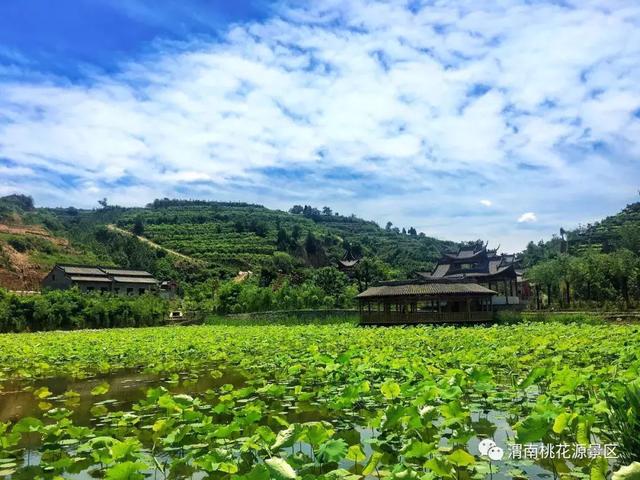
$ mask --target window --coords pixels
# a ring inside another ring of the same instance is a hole
[[[100,289],[101,293],[106,293],[108,290],[108,288],[106,287],[101,287]]]
[[[54,282],[56,278],[55,274],[52,274],[52,279]]]
[[[138,295],[143,295],[145,292],[145,288],[139,288],[138,293],[140,294]]]
[[[463,270],[474,269],[478,267],[478,263],[477,262],[475,263],[463,263],[458,265],[458,268]]]
[[[127,289],[127,295],[132,295],[133,293],[133,289],[134,288],[130,287],[128,288]]]
[[[92,292],[94,289],[95,288],[91,286],[87,286],[86,289],[87,292]]]
[[[116,287],[113,289],[114,293],[119,294],[120,292],[120,288],[118,287]]]

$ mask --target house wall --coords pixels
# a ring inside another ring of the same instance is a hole
[[[155,291],[157,287],[153,284],[129,283],[123,282],[119,282],[113,284],[113,292],[122,295],[130,295],[135,296],[150,292],[151,291]]]
[[[71,280],[68,278],[62,270],[58,268],[54,268],[41,282],[42,289],[66,289],[71,288],[72,284]]]
[[[88,282],[80,281],[78,282],[72,282],[74,286],[78,287],[80,291],[85,292],[111,292],[111,282]]]

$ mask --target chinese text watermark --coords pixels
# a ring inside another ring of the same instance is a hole
[[[614,459],[618,457],[616,449],[618,448],[618,444],[592,444],[586,445],[575,443],[546,444],[542,443],[514,444],[507,446],[507,453],[491,439],[484,439],[479,443],[478,448],[481,455],[489,457],[492,460],[502,460],[505,455],[510,459],[531,460],[556,459],[576,460],[583,459],[595,459],[601,457],[608,459]]]

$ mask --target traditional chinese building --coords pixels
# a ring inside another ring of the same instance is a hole
[[[494,317],[492,301],[497,292],[467,280],[456,281],[444,279],[434,280],[423,279],[406,281],[384,282],[369,288],[355,297],[359,300],[360,325],[420,324],[425,323],[468,323],[491,322]]]
[[[347,251],[341,260],[338,261],[337,268],[344,273],[351,277],[355,274],[355,270],[357,266],[361,259],[356,258],[350,251]]]
[[[434,281],[441,280],[474,282],[497,293],[493,298],[493,306],[523,306],[529,301],[530,291],[528,284],[523,279],[523,273],[519,261],[515,255],[498,254],[497,249],[491,250],[487,249],[486,245],[477,245],[469,248],[461,248],[454,252],[445,253],[440,259],[433,272],[418,272],[418,278]]]

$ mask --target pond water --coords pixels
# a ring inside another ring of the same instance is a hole
[[[127,370],[80,380],[65,378],[53,378],[40,380],[29,384],[18,382],[5,383],[0,392],[0,422],[14,422],[24,417],[43,418],[45,412],[51,408],[64,407],[72,411],[70,418],[75,425],[93,427],[103,425],[105,411],[132,411],[136,403],[145,398],[147,389],[162,386],[174,394],[186,394],[196,397],[207,396],[206,402],[212,402],[211,392],[226,384],[239,388],[245,385],[247,380],[241,372],[227,371],[212,376],[207,369],[197,373],[191,372],[166,376],[132,370]],[[370,441],[375,441],[381,432],[367,426],[366,412],[340,414],[330,411],[320,404],[295,403],[294,397],[286,397],[269,405],[269,410],[282,416],[289,422],[303,422],[325,420],[333,424],[336,431],[336,437],[345,439],[349,445],[360,443],[368,460],[373,451]],[[472,412],[471,423],[474,432],[467,442],[467,450],[474,455],[478,454],[478,444],[484,438],[491,438],[507,452],[509,443],[513,443],[515,435],[510,425],[516,421],[500,410],[484,410]],[[540,479],[557,478],[559,472],[569,472],[572,466],[569,461],[550,463],[539,461],[511,460],[505,457],[502,461],[493,462],[491,472],[486,476],[497,480],[518,479]],[[10,479],[30,479],[37,473],[41,452],[37,439],[24,446],[28,450],[17,462],[22,465]],[[90,465],[78,474],[65,474],[65,478],[88,480],[96,477],[91,473],[94,467]],[[286,450],[300,452],[313,456],[312,447],[305,443],[299,442]],[[338,466],[356,473],[365,461],[359,467],[350,461],[344,460]],[[92,389],[104,384],[108,385],[108,393],[104,395],[92,395]],[[34,393],[39,388],[47,388],[52,394],[39,400]],[[149,472],[152,478],[164,478],[157,469]],[[196,474],[185,477],[195,479],[207,478],[205,474]],[[68,391],[77,392],[73,397],[65,396]],[[446,447],[446,437],[441,440],[441,447]]]
[[[244,384],[245,376],[234,372],[225,372],[219,377],[203,373],[195,375],[191,373],[180,376],[167,377],[152,373],[147,373],[131,369],[79,380],[62,377],[43,379],[29,384],[17,381],[5,383],[0,391],[0,422],[16,421],[25,416],[42,417],[46,409],[39,406],[47,407],[47,403],[52,405],[72,407],[74,423],[83,426],[92,425],[95,419],[90,410],[96,405],[109,405],[109,410],[128,410],[135,403],[144,398],[148,388],[162,385],[174,394],[183,393],[197,395],[225,384],[231,384],[238,388]],[[107,395],[101,396],[93,396],[90,391],[103,383],[109,386]],[[38,399],[34,393],[38,388],[46,388],[53,394],[45,399]],[[71,400],[63,395],[69,391],[76,392],[79,396]],[[100,400],[107,396],[109,400]]]

